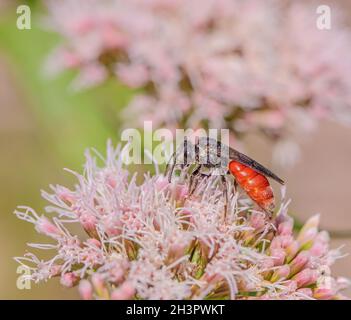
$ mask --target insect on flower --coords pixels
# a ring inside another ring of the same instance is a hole
[[[271,178],[283,185],[284,181],[265,167],[249,157],[226,145],[214,139],[206,137],[197,137],[194,145],[188,138],[184,138],[184,143],[180,146],[172,156],[167,166],[166,171],[170,182],[176,169],[179,165],[182,170],[186,169],[189,179],[189,197],[193,194],[201,179],[213,175],[218,175],[225,192],[226,202],[226,210],[227,212],[228,194],[228,173],[234,177],[234,192],[237,188],[238,184],[256,204],[271,216],[275,207],[273,191],[267,178]]]

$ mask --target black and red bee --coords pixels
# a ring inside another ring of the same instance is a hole
[[[193,193],[202,177],[213,175],[220,175],[224,187],[226,191],[226,202],[228,201],[227,182],[227,177],[230,173],[234,178],[235,186],[238,184],[257,205],[270,215],[273,213],[275,207],[273,191],[267,178],[271,178],[283,185],[284,181],[262,165],[249,157],[226,145],[214,139],[206,137],[196,138],[195,145],[186,138],[184,140],[184,144],[177,149],[166,168],[166,172],[170,182],[175,168],[179,166],[183,169],[190,169],[193,165],[193,169],[189,174],[189,196]]]

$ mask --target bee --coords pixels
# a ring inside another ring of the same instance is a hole
[[[197,137],[194,144],[186,137],[183,144],[179,146],[175,153],[172,156],[166,168],[166,172],[169,182],[171,182],[175,168],[180,167],[183,171],[186,170],[189,177],[189,196],[191,196],[202,179],[213,175],[220,176],[225,192],[226,200],[225,204],[227,209],[229,175],[234,176],[234,191],[236,191],[238,185],[242,188],[251,199],[270,216],[274,213],[275,206],[273,190],[267,178],[271,178],[284,186],[284,181],[262,165],[244,154],[214,139],[207,137]]]

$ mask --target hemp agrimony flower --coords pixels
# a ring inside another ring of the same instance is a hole
[[[120,146],[115,150],[109,143],[106,158],[98,154],[93,155],[88,152],[83,175],[72,172],[77,178],[77,184],[73,190],[60,186],[51,186],[52,192],[42,192],[43,197],[51,204],[45,209],[46,214],[42,215],[27,207],[19,207],[15,212],[18,217],[33,224],[38,232],[48,237],[49,242],[44,244],[28,243],[33,250],[42,249],[53,253],[49,260],[43,260],[32,252],[15,259],[30,268],[30,279],[35,282],[48,280],[53,277],[60,277],[61,284],[66,287],[77,287],[82,299],[279,299],[341,299],[346,298],[339,292],[349,284],[346,279],[333,277],[329,268],[340,255],[339,249],[330,250],[328,233],[318,230],[319,216],[311,217],[295,237],[293,230],[293,219],[287,215],[288,202],[283,201],[273,220],[262,211],[255,209],[245,194],[238,191],[231,194],[228,213],[224,215],[225,199],[215,177],[204,180],[190,197],[187,186],[180,179],[170,182],[161,174],[145,174],[143,181],[138,183],[137,175],[130,173],[124,168]]]

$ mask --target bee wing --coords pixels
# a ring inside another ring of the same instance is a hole
[[[284,185],[284,181],[281,179],[268,169],[266,168],[262,165],[251,158],[242,153],[241,153],[236,150],[232,148],[229,148],[229,159],[232,160],[236,161],[244,165],[249,167],[259,173],[273,179],[279,183],[283,185]]]

